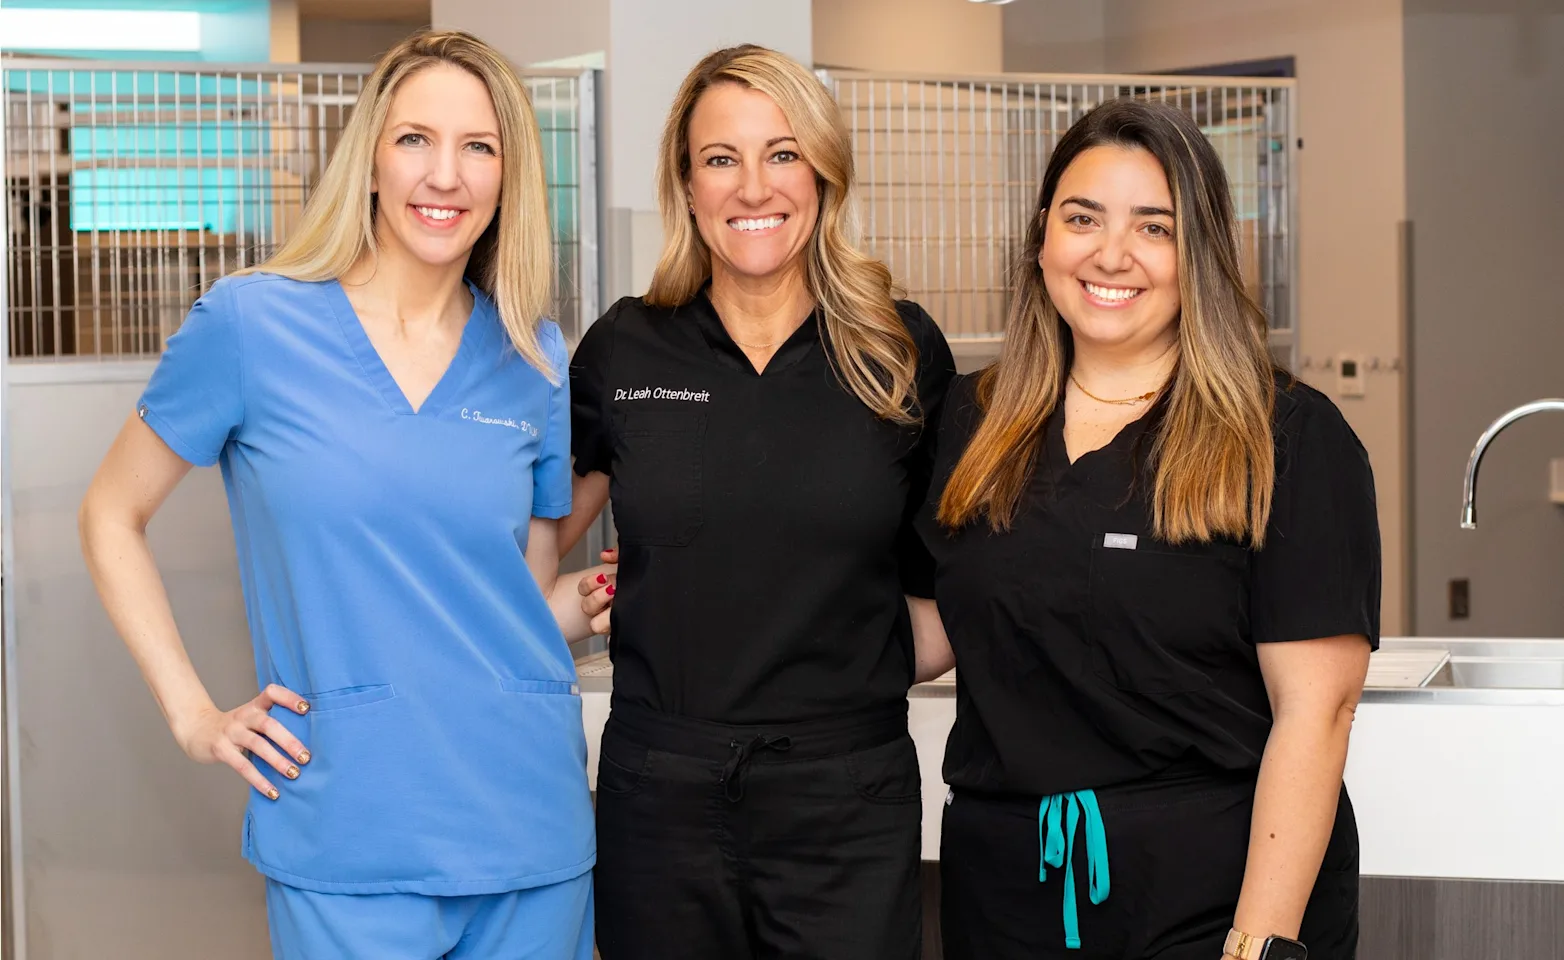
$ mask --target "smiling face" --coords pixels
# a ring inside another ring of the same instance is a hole
[[[445,266],[464,261],[497,212],[502,178],[500,127],[489,92],[481,79],[450,64],[436,64],[407,77],[397,89],[376,147],[373,189],[379,197],[375,236],[383,249],[432,266]]]
[[[689,118],[687,146],[691,168],[686,192],[700,236],[711,253],[714,280],[724,273],[734,280],[760,280],[802,270],[804,253],[816,227],[820,197],[815,170],[802,158],[790,124],[777,103],[765,93],[734,83],[717,83],[700,96]]]
[[[1135,353],[1162,350],[1175,336],[1181,301],[1172,198],[1165,173],[1157,160],[1144,149],[1100,145],[1084,151],[1069,164],[1055,190],[1039,260],[1048,294],[1079,344]]]

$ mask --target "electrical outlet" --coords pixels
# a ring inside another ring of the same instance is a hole
[[[1449,580],[1449,617],[1453,620],[1461,620],[1468,619],[1470,615],[1470,587],[1468,578],[1457,578]]]

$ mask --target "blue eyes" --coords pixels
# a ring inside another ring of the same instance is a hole
[[[397,139],[396,144],[400,146],[421,146],[426,145],[430,142],[425,135],[417,133],[407,133]],[[497,156],[497,151],[491,144],[481,141],[475,141],[464,145],[468,148],[489,156]]]

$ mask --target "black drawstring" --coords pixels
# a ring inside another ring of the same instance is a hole
[[[762,749],[767,749],[784,752],[791,748],[791,737],[785,736],[758,736],[746,743],[741,744],[738,740],[731,740],[729,745],[733,752],[724,767],[720,782],[725,786],[725,795],[730,802],[738,802],[744,795],[743,775],[744,769],[753,754]]]

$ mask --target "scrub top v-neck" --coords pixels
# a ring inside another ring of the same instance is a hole
[[[454,356],[433,389],[416,411],[374,346],[340,282],[331,279],[323,284],[343,333],[365,377],[395,413],[406,416],[426,415],[437,418],[447,400],[457,394],[470,370],[474,357],[496,349],[497,325],[474,320],[482,308],[481,293],[475,292],[473,308],[464,327]]]
[[[574,470],[607,473],[621,554],[610,646],[615,669],[614,702],[719,723],[771,723],[827,718],[903,701],[914,669],[905,595],[929,596],[933,567],[910,522],[928,484],[934,424],[955,364],[939,329],[918,305],[902,301],[896,308],[918,347],[917,401],[928,425],[901,426],[878,418],[839,381],[817,315],[805,320],[758,373],[703,293],[684,306],[658,309],[637,298],[622,299],[587,331],[571,364]]]
[[[984,519],[950,532],[933,519],[944,486],[981,420],[973,377],[962,377],[952,386],[939,432],[934,484],[917,526],[936,558],[936,599],[957,660],[957,718],[948,744],[943,776],[954,787],[998,794],[1046,796],[1189,772],[1257,771],[1272,719],[1256,644],[1359,634],[1379,641],[1380,550],[1373,478],[1366,453],[1339,411],[1324,395],[1279,373],[1273,426],[1277,460],[1272,511],[1261,550],[1226,538],[1173,545],[1152,534],[1147,458],[1162,414],[1157,408],[1128,425],[1105,446],[1068,461],[1062,410],[1046,422],[1028,484],[1009,530],[995,533]]]
[[[259,765],[281,792],[275,803],[253,792],[244,828],[244,852],[265,875],[288,885],[329,893],[481,894],[544,885],[590,870],[595,855],[579,695],[570,652],[524,559],[531,518],[559,518],[570,511],[568,400],[564,384],[552,384],[513,350],[493,304],[480,290],[449,368],[416,414],[378,356],[337,282],[307,283],[261,274],[222,280],[197,302],[165,352],[137,411],[173,451],[194,464],[223,466],[259,684],[282,683],[311,702],[305,717],[274,707],[272,715],[301,738],[313,755],[295,782]],[[562,379],[567,351],[557,326],[543,322],[539,338]]]

